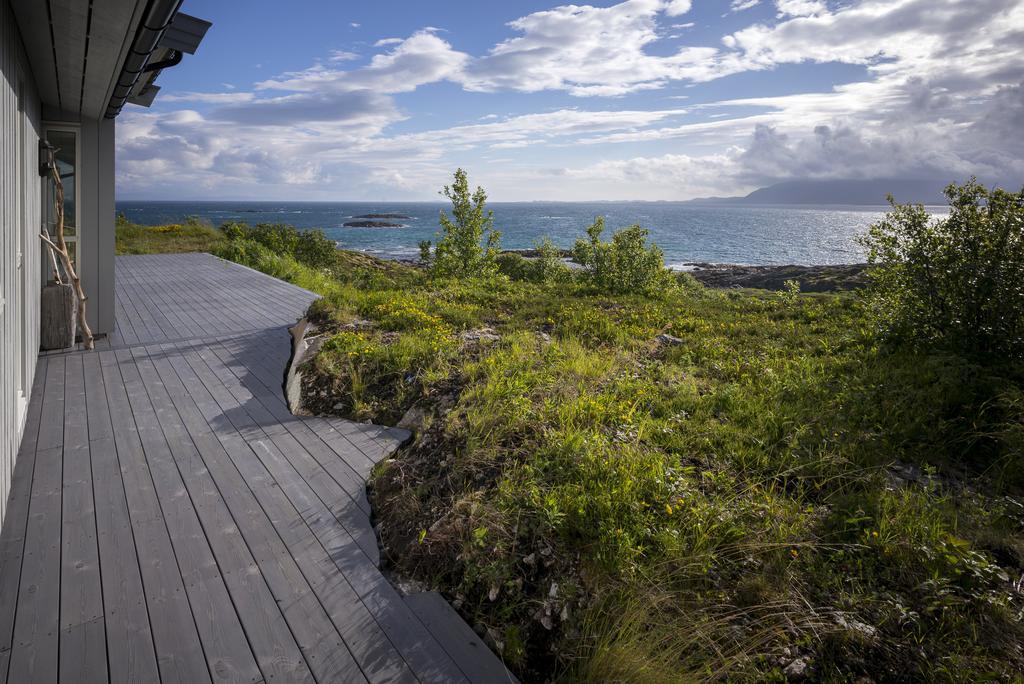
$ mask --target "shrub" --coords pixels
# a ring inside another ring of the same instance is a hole
[[[499,254],[496,258],[496,265],[498,272],[515,281],[527,281],[531,279],[532,275],[532,265],[529,259],[516,252],[506,252]]]
[[[885,336],[913,344],[941,346],[969,354],[1006,354],[1019,357],[1024,351],[1024,191],[1015,194],[1000,189],[988,190],[973,179],[964,185],[951,184],[945,191],[951,209],[948,217],[933,220],[921,205],[898,205],[889,197],[892,208],[884,220],[872,226],[861,241],[867,248],[871,274],[867,300],[877,326]]]
[[[518,253],[512,252],[499,254],[496,259],[496,265],[497,271],[513,280],[540,283],[557,283],[566,282],[572,279],[572,269],[563,262],[561,252],[547,236],[533,243],[537,255],[532,258],[527,258]]]
[[[456,170],[454,184],[444,187],[441,193],[452,202],[453,221],[442,209],[440,216],[441,232],[432,255],[429,242],[425,241],[420,244],[421,259],[430,263],[434,275],[464,277],[493,275],[496,271],[496,259],[501,234],[493,227],[493,212],[486,210],[487,194],[481,186],[471,194],[466,172],[461,168]]]
[[[636,224],[613,234],[611,242],[604,242],[600,239],[605,226],[603,217],[598,217],[586,231],[590,239],[578,239],[573,250],[573,257],[581,265],[590,284],[600,291],[612,294],[654,294],[671,286],[673,282],[670,272],[664,266],[663,253],[657,245],[647,243],[648,231]]]
[[[535,242],[535,248],[537,252],[537,256],[533,262],[533,281],[543,283],[565,282],[571,278],[571,270],[562,260],[561,253],[549,237],[544,237]]]
[[[300,262],[314,268],[328,268],[336,263],[337,249],[335,242],[329,239],[319,230],[299,230],[292,226],[283,224],[268,224],[264,223],[251,227],[244,223],[225,223],[220,229],[229,240],[250,240],[261,244],[274,253],[292,256]]]

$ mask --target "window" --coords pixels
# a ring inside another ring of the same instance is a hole
[[[47,128],[46,139],[56,149],[55,158],[58,171],[64,187],[64,234],[70,256],[76,271],[80,271],[78,260],[79,253],[78,244],[78,230],[79,224],[77,212],[78,188],[77,176],[78,164],[78,135],[76,129],[66,128]],[[52,237],[56,237],[56,214],[54,210],[54,201],[55,185],[52,180],[47,182],[47,199],[45,207],[47,227]]]

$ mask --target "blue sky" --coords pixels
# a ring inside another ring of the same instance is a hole
[[[183,11],[214,22],[198,52],[160,75],[161,92],[152,108],[126,107],[118,122],[118,196],[122,199],[431,200],[458,165],[497,200],[677,200],[700,196],[741,194],[770,183],[797,178],[928,178],[943,183],[974,174],[989,182],[1020,183],[1024,176],[1024,51],[1007,48],[1024,40],[1024,0],[631,0],[572,6],[549,2],[294,2],[185,0]]]

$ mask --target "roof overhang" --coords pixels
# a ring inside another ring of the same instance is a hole
[[[116,116],[125,101],[148,106],[159,89],[153,83],[163,66],[170,66],[182,52],[194,53],[210,24],[177,11],[182,0],[11,0],[41,101],[69,116],[93,118]]]

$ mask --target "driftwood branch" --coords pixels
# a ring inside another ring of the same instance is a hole
[[[86,318],[86,304],[87,298],[82,287],[80,279],[70,258],[64,234],[64,186],[56,163],[51,153],[49,161],[49,168],[55,186],[54,201],[56,224],[56,240],[51,239],[45,226],[40,237],[50,250],[51,258],[54,262],[55,276],[60,283],[60,273],[55,264],[58,258],[63,266],[64,271],[73,288],[79,302],[78,313],[78,324],[84,348],[89,349],[94,349],[94,339]]]
[[[42,228],[42,232],[39,237],[51,248],[47,252],[51,260],[55,281],[59,284],[63,284],[63,280],[61,276],[55,251],[58,247],[50,238],[48,230],[44,222]]]

